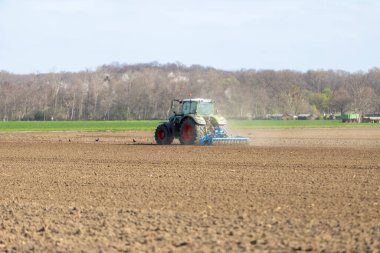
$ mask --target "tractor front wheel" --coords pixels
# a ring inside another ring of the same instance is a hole
[[[161,124],[156,128],[155,135],[155,139],[157,144],[162,145],[168,145],[172,143],[174,138],[174,137],[171,131],[165,124]]]
[[[185,145],[189,145],[198,144],[199,141],[202,137],[202,130],[201,126],[196,124],[191,118],[186,118],[181,125],[180,130],[180,137],[179,139],[181,144]]]

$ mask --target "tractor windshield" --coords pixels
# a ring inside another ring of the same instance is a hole
[[[199,102],[197,108],[197,113],[201,115],[209,115],[214,114],[214,103],[212,102]]]

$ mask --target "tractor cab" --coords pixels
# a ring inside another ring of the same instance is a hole
[[[174,100],[172,102],[172,109],[177,109],[173,112],[177,115],[181,115],[196,114],[200,115],[205,116],[213,115],[215,112],[214,107],[214,103],[215,102],[210,99],[204,99],[196,98],[198,99],[194,99]],[[177,104],[174,103],[177,102]],[[179,113],[176,112],[179,111]]]

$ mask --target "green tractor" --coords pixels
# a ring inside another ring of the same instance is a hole
[[[227,123],[225,118],[217,114],[214,106],[215,102],[210,99],[195,98],[197,99],[186,99],[180,100],[176,99],[171,101],[171,109],[178,108],[178,112],[174,111],[172,116],[169,117],[168,121],[161,124],[156,128],[155,135],[156,143],[160,145],[167,145],[173,142],[174,138],[178,138],[181,144],[186,145],[191,145],[195,144],[204,145],[210,145],[214,143],[248,143],[248,138],[242,137],[228,137],[224,128]]]

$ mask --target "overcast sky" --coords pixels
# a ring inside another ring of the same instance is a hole
[[[227,70],[252,69],[289,69],[303,71],[311,69],[339,69],[354,72],[380,66],[380,0],[374,0],[162,0],[102,0],[0,0],[0,70],[16,73],[74,71],[94,69],[98,66],[115,62],[132,64],[157,61],[161,63],[180,62],[186,65],[198,64]]]

